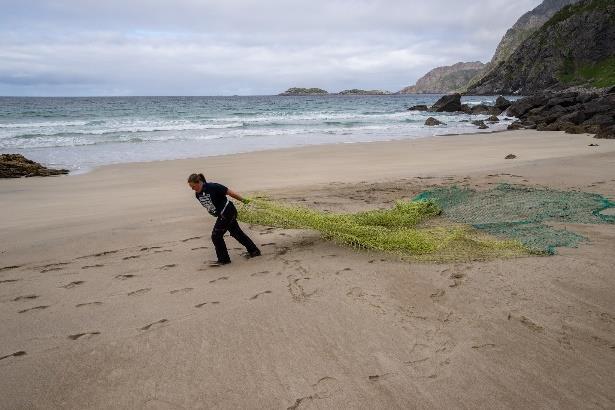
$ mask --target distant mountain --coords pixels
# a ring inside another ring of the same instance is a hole
[[[499,44],[491,61],[473,78],[469,82],[467,86],[468,88],[477,83],[499,64],[509,58],[519,46],[553,16],[557,12],[565,6],[579,2],[581,0],[544,0],[541,4],[532,10],[522,15],[517,21],[504,35]]]
[[[284,92],[278,95],[285,96],[302,95],[304,96],[315,95],[328,95],[328,91],[318,88],[306,88],[294,87],[290,88]]]
[[[415,85],[407,87],[399,91],[398,94],[439,94],[455,92],[465,87],[469,81],[471,79],[484,68],[484,64],[478,61],[474,62],[460,62],[450,66],[438,67],[430,71],[418,80]]]
[[[522,42],[509,57],[501,61],[479,80],[466,90],[466,94],[527,94],[548,89],[564,88],[571,85],[605,87],[615,85],[615,0],[584,0],[575,4],[565,6]]]

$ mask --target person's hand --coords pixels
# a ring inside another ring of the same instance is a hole
[[[251,201],[251,199],[246,197],[243,197],[241,201],[241,202],[245,204],[249,204]]]

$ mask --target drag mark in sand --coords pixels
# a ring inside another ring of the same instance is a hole
[[[5,280],[0,280],[0,284],[5,283],[11,283],[19,281],[19,279],[7,279]]]
[[[22,310],[18,311],[18,313],[25,313],[29,311],[37,310],[41,310],[45,309],[49,307],[49,305],[40,305],[42,306],[38,306]]]
[[[0,360],[3,360],[12,357],[17,357],[21,356],[26,355],[26,352],[24,351],[18,351],[11,354],[3,356],[0,357]]]
[[[105,256],[110,254],[114,254],[120,252],[120,250],[112,250],[110,251],[105,251],[94,254],[78,257],[75,259],[84,259],[92,257],[98,257]]]
[[[63,269],[62,267],[50,267],[41,270],[40,273],[45,273],[53,271],[59,271]]]
[[[127,256],[122,258],[122,260],[128,260],[133,259],[140,258],[141,255],[134,255],[130,256]]]
[[[100,332],[96,331],[92,332],[90,332],[74,334],[75,335],[69,335],[68,338],[72,340],[76,340],[82,337],[87,336],[89,338],[93,336],[100,335]]]
[[[208,283],[214,283],[221,280],[227,280],[230,278],[227,276],[223,276],[216,279],[208,281],[210,282]]]
[[[207,246],[201,246],[199,247],[191,248],[192,251],[205,249],[209,249],[208,248]]]
[[[149,330],[153,327],[160,325],[169,321],[166,319],[161,319],[157,321],[149,324],[139,329],[143,331]]]
[[[269,294],[273,292],[269,290],[268,290],[261,292],[254,295],[255,296],[250,297],[250,300],[254,300],[258,298],[260,295]]]
[[[143,247],[139,250],[142,252],[155,249],[161,249],[161,247],[159,246],[154,246],[150,247]]]

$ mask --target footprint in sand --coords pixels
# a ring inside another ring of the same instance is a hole
[[[81,269],[87,269],[103,267],[105,266],[102,264],[96,264],[94,265],[86,265],[81,267]]]
[[[71,264],[68,262],[60,262],[58,263],[53,263],[40,266],[39,266],[35,268],[40,268],[44,270],[44,271],[49,270],[57,270],[62,269],[59,267],[65,266]],[[40,272],[43,273],[43,271]]]
[[[193,288],[181,288],[183,289],[178,289],[170,291],[170,294],[172,294],[183,293],[181,294],[187,293],[195,289]]]
[[[105,251],[90,255],[88,255],[75,258],[78,259],[84,259],[92,257],[97,257],[106,256],[106,255],[118,253],[121,250],[112,250],[110,251]]]
[[[141,255],[131,255],[133,256],[128,256],[121,258],[124,260],[128,260],[133,259],[140,258]]]
[[[38,306],[22,310],[18,311],[18,313],[24,313],[35,310],[42,310],[47,308],[51,306],[47,305],[40,305],[42,306]]]
[[[79,307],[95,305],[101,305],[104,303],[97,301],[92,302],[82,303],[75,305],[75,307]]]
[[[159,267],[159,269],[164,270],[165,270],[176,267],[178,265],[174,264],[169,264],[167,265],[166,265]]]
[[[441,289],[438,289],[438,290],[430,295],[430,298],[434,301],[438,301],[439,299],[445,295],[445,290]]]
[[[96,331],[92,332],[90,332],[74,334],[75,335],[69,335],[68,338],[72,340],[76,340],[81,338],[84,337],[90,338],[97,335],[100,335],[100,332]]]
[[[123,280],[129,279],[135,277],[136,277],[136,275],[130,274],[120,274],[115,276],[116,279]]]
[[[385,380],[397,374],[398,373],[391,372],[389,373],[388,373],[373,375],[368,376],[368,379],[371,381],[380,381]]]
[[[142,252],[155,249],[161,249],[161,247],[159,246],[154,246],[150,247],[143,247],[139,250]]]
[[[531,330],[535,332],[541,332],[545,329],[543,327],[537,324],[528,318],[524,316],[521,316],[519,320],[520,320],[520,322]]]
[[[262,247],[267,246],[274,246],[277,244],[273,242],[270,242],[268,243],[261,244]]]
[[[450,279],[454,280],[452,281],[454,282],[448,286],[452,288],[453,288],[457,287],[462,284],[462,281],[465,276],[465,274],[461,273],[454,273],[450,275]]]
[[[40,273],[45,273],[53,271],[59,271],[63,269],[64,268],[58,267],[49,267],[51,268],[46,268],[41,270]]]
[[[63,288],[70,289],[80,285],[86,282],[82,281],[73,281],[66,285],[62,286]]]
[[[258,298],[261,295],[273,293],[269,290],[267,290],[262,292],[261,292],[254,295],[255,296],[250,297],[250,300],[254,300]]]
[[[262,276],[266,275],[270,273],[270,271],[265,270],[267,271],[262,271],[256,272],[251,274],[250,276],[254,276],[259,277],[257,276]]]
[[[334,273],[337,275],[338,275],[343,272],[351,271],[352,269],[347,267],[343,269],[336,272]]]
[[[24,351],[18,351],[11,354],[3,356],[0,357],[0,360],[3,360],[12,357],[17,357],[21,356],[26,355],[26,352]]]
[[[19,281],[19,279],[7,279],[5,280],[0,280],[0,284],[5,283],[13,283]]]
[[[19,296],[13,299],[13,301],[15,301],[30,300],[38,298],[38,295],[22,295],[24,296]]]
[[[208,248],[207,246],[203,246],[199,247],[191,248],[192,251],[205,249],[209,249]]]
[[[181,242],[189,242],[187,241],[197,240],[202,238],[202,236],[198,236],[196,237],[192,237],[181,240]]]
[[[164,250],[157,250],[153,252],[155,253],[163,253],[172,252],[172,250],[166,249]]]
[[[143,331],[150,330],[151,328],[155,328],[158,327],[164,323],[168,322],[168,320],[166,319],[162,319],[155,322],[149,324],[139,329]]]
[[[0,268],[0,272],[6,271],[9,270],[16,269],[22,266],[23,265],[12,265],[10,266],[5,266]]]
[[[142,288],[144,289],[140,289],[133,291],[130,292],[126,295],[131,296],[137,296],[145,294],[151,291],[151,288]]]
[[[227,276],[223,276],[216,279],[208,281],[210,282],[208,283],[214,283],[221,280],[227,280],[230,278]]]

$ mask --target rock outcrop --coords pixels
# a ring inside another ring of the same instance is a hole
[[[475,77],[466,84],[466,91],[470,89],[491,71],[501,63],[507,60],[523,42],[546,23],[553,15],[564,7],[568,5],[576,3],[581,0],[544,0],[539,6],[521,16],[517,21],[505,34],[498,45],[493,57]]]
[[[40,164],[26,158],[19,154],[0,154],[0,178],[14,178],[40,176],[49,176],[67,174],[70,172],[65,169],[50,169],[45,167]]]
[[[435,126],[442,125],[446,125],[446,124],[432,117],[430,117],[425,121],[424,125],[429,126]]]
[[[581,85],[591,87],[605,87],[615,85],[615,3],[611,0],[584,0],[575,4],[566,6],[556,13],[538,29],[520,44],[508,58],[502,61],[480,80],[466,90],[467,94],[519,94],[526,95],[547,90],[560,90],[573,85]]]
[[[553,131],[565,131],[569,133],[595,133],[597,138],[615,138],[615,91],[611,90],[600,93],[577,91],[558,93],[540,93],[515,101],[507,110],[506,114],[520,118],[507,128],[516,129],[524,128]]]
[[[430,71],[418,80],[415,85],[407,87],[397,92],[397,94],[444,94],[458,91],[466,86],[470,79],[483,69],[484,64],[478,61],[474,62],[462,62],[449,66],[437,67]]]
[[[450,95],[446,95],[442,97],[432,106],[430,110],[436,112],[456,112],[462,110],[461,98],[461,94],[457,93]]]

